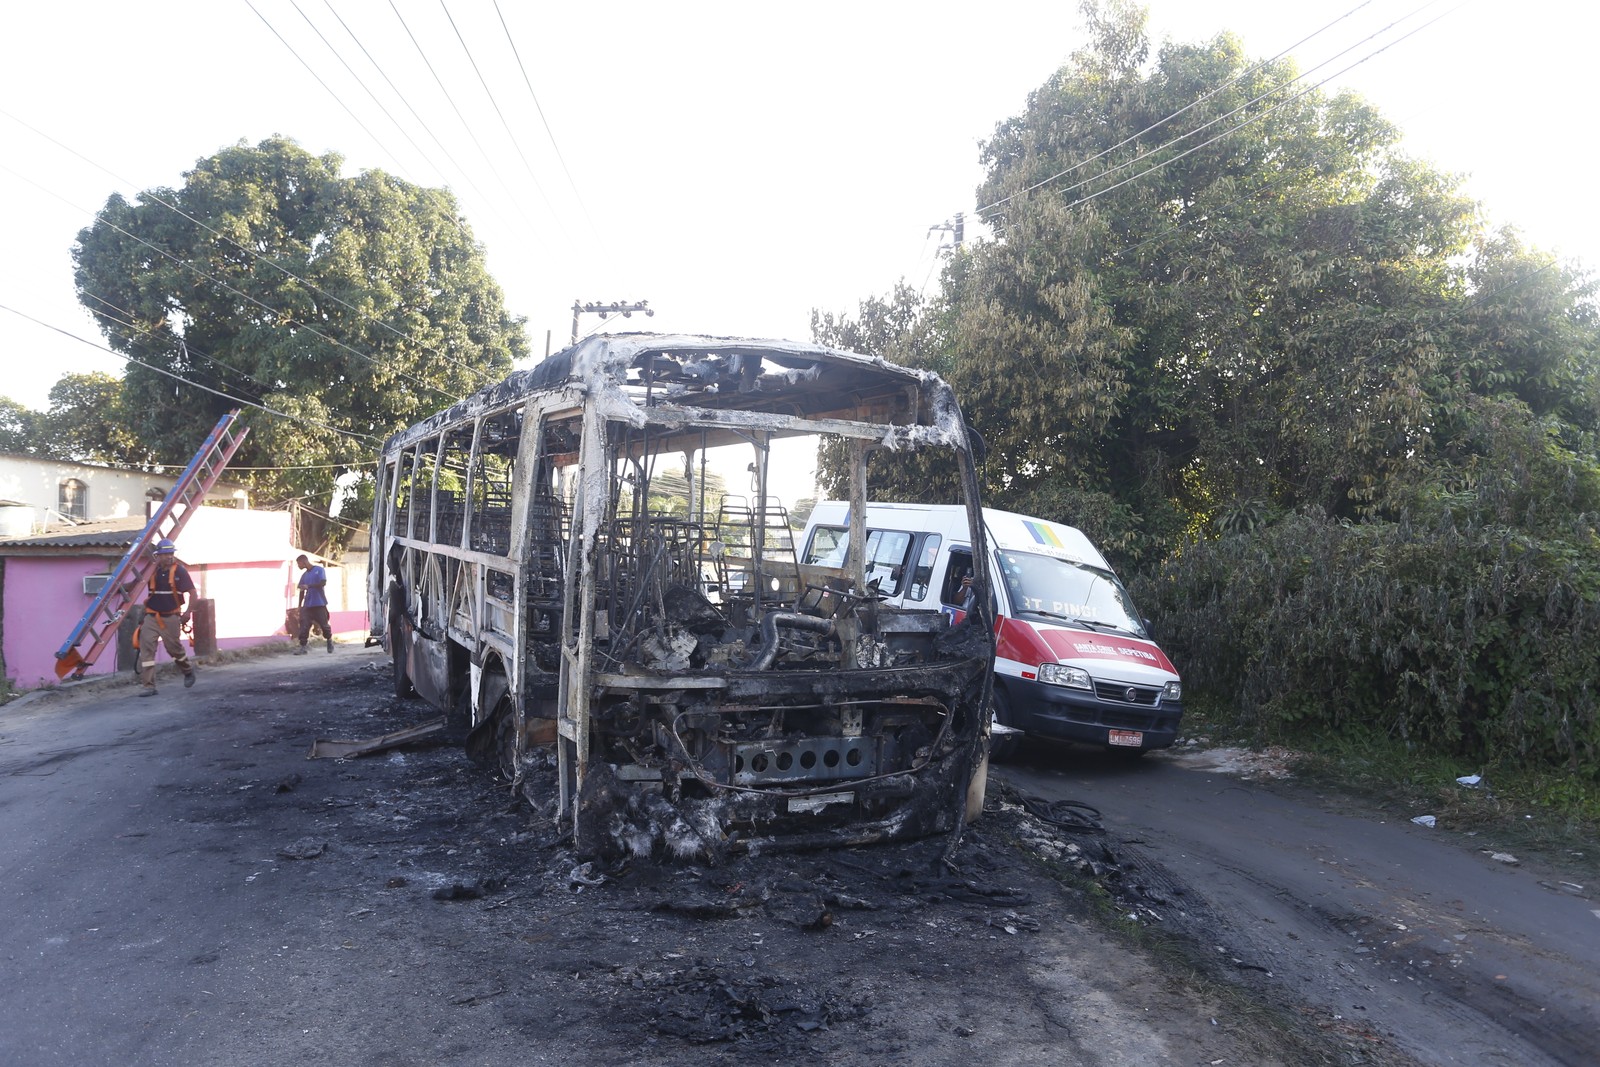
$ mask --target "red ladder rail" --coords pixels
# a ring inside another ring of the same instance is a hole
[[[56,655],[55,672],[59,678],[81,677],[116,636],[118,624],[130,604],[139,596],[154,562],[148,548],[163,538],[175,540],[195,507],[199,507],[248,433],[248,428],[232,429],[241,409],[234,409],[221,417],[138,537],[124,555],[97,596]]]

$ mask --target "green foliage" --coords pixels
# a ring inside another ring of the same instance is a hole
[[[55,457],[133,467],[148,466],[154,458],[128,427],[130,421],[123,405],[122,381],[106,373],[64,374],[49,391],[50,407],[43,420],[43,451]]]
[[[1488,233],[1454,177],[1396,151],[1400,131],[1353,95],[1271,93],[1299,74],[1291,60],[1255,64],[1231,35],[1149,49],[1142,10],[1121,0],[1083,4],[1091,40],[984,144],[980,215],[994,233],[949,258],[938,298],[863,303],[859,321],[821,320],[828,338],[940,371],[988,447],[984,502],[1080,525],[1112,554],[1184,675],[1190,707],[1259,739],[1360,738],[1367,745],[1578,777],[1585,802],[1600,774],[1600,543],[1600,330],[1591,278],[1504,233]],[[906,470],[889,487],[911,499],[939,487],[928,471]]]
[[[1088,12],[1099,46],[1072,59],[984,149],[991,173],[979,193],[999,239],[977,247],[963,280],[950,289],[962,400],[1005,455],[1006,482],[1059,481],[1107,493],[1141,516],[1161,498],[1195,521],[1158,525],[1168,535],[1218,516],[1315,506],[1350,516],[1412,470],[1436,420],[1428,385],[1439,375],[1441,311],[1464,287],[1449,259],[1465,250],[1472,210],[1448,179],[1391,151],[1396,131],[1361,101],[1312,92],[1272,112],[1249,102],[1298,73],[1288,61],[1254,66],[1233,37],[1163,47],[1150,69],[1142,67],[1142,11],[1113,5]],[[1199,143],[1246,116],[1257,121],[1209,145]],[[1138,556],[1157,559],[1170,541]],[[1189,105],[1180,122],[1160,122]]]
[[[1232,707],[1260,740],[1289,740],[1328,735],[1370,735],[1486,765],[1503,760],[1568,770],[1600,781],[1600,709],[1595,696],[1600,669],[1600,545],[1591,519],[1579,515],[1535,533],[1493,521],[1503,502],[1463,493],[1412,520],[1356,522],[1303,513],[1256,532],[1194,542],[1133,588],[1143,608],[1158,617],[1163,645],[1184,670],[1186,691],[1203,702]]]
[[[131,357],[122,399],[125,424],[145,447],[166,461],[187,460],[216,419],[234,403],[221,392],[285,413],[283,418],[249,410],[250,435],[233,462],[240,467],[301,467],[256,476],[258,496],[331,502],[339,473],[366,468],[385,436],[504,374],[527,349],[520,321],[505,313],[502,296],[448,191],[419,188],[378,171],[342,178],[338,155],[312,156],[287,139],[272,138],[254,147],[239,144],[198,162],[181,188],[147,190],[133,204],[114,194],[74,248],[78,292],[114,348]]]
[[[0,450],[51,458],[134,467],[150,466],[154,459],[129,428],[129,418],[122,406],[122,381],[105,373],[71,373],[63,375],[49,391],[49,408],[42,413],[0,396]]]
[[[41,414],[8,397],[0,396],[0,452],[9,452],[21,454],[32,454],[38,450],[43,436],[40,426],[42,419]]]
[[[901,282],[888,299],[871,298],[861,303],[856,318],[812,312],[812,338],[819,344],[876,356],[905,365],[947,373],[949,368],[943,336],[944,325],[935,308],[930,308],[921,295]],[[932,503],[949,503],[961,500],[960,475],[947,456],[924,453],[899,454],[877,451],[869,452],[869,488],[874,499]],[[851,450],[844,440],[827,440],[819,447],[818,480],[826,498],[848,498]]]

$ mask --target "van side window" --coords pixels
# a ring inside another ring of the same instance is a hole
[[[805,564],[841,568],[845,565],[848,530],[835,527],[819,526],[814,529],[803,561]]]
[[[868,583],[878,580],[880,593],[887,596],[898,596],[906,582],[906,569],[909,562],[912,534],[904,531],[870,530],[867,538],[866,579]]]
[[[865,558],[866,582],[877,581],[880,595],[897,597],[906,583],[906,573],[913,537],[910,532],[872,529],[868,531]],[[848,557],[849,529],[820,526],[814,529],[804,559],[805,564],[832,567],[844,567]]]
[[[912,575],[911,584],[906,598],[920,602],[926,598],[933,569],[943,537],[937,533],[924,536],[920,554]]]
[[[953,547],[949,553],[949,561],[941,591],[941,599],[944,604],[960,609],[965,607],[965,594],[961,587],[962,579],[973,573],[971,549]]]

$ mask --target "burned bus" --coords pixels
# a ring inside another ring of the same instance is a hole
[[[986,587],[984,537],[966,427],[950,388],[935,375],[853,353],[802,343],[697,336],[603,335],[585,340],[389,438],[379,460],[368,593],[374,634],[391,654],[397,694],[418,694],[457,722],[466,743],[587,855],[716,859],[730,851],[818,847],[953,833],[981,807],[986,761],[993,627],[979,609],[961,626],[942,613],[898,610],[867,575],[865,518],[872,457],[884,450],[948,449],[960,469],[979,588]],[[796,527],[774,489],[783,456],[812,456],[823,440],[851,463],[849,543],[838,566],[805,566],[795,553]],[[719,491],[732,471],[748,494]]]

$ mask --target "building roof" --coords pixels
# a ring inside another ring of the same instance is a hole
[[[0,459],[59,467],[73,467],[92,472],[96,471],[171,482],[176,480],[185,471],[185,465],[158,465],[153,468],[143,468],[96,462],[87,462],[47,455],[0,450]],[[212,488],[212,493],[229,493],[235,491],[250,492],[250,487],[244,483],[219,476]]]
[[[63,549],[108,548],[123,552],[134,543],[146,526],[146,520],[142,517],[126,518],[83,523],[50,533],[17,538],[0,539],[0,554],[32,554],[36,552]]]

